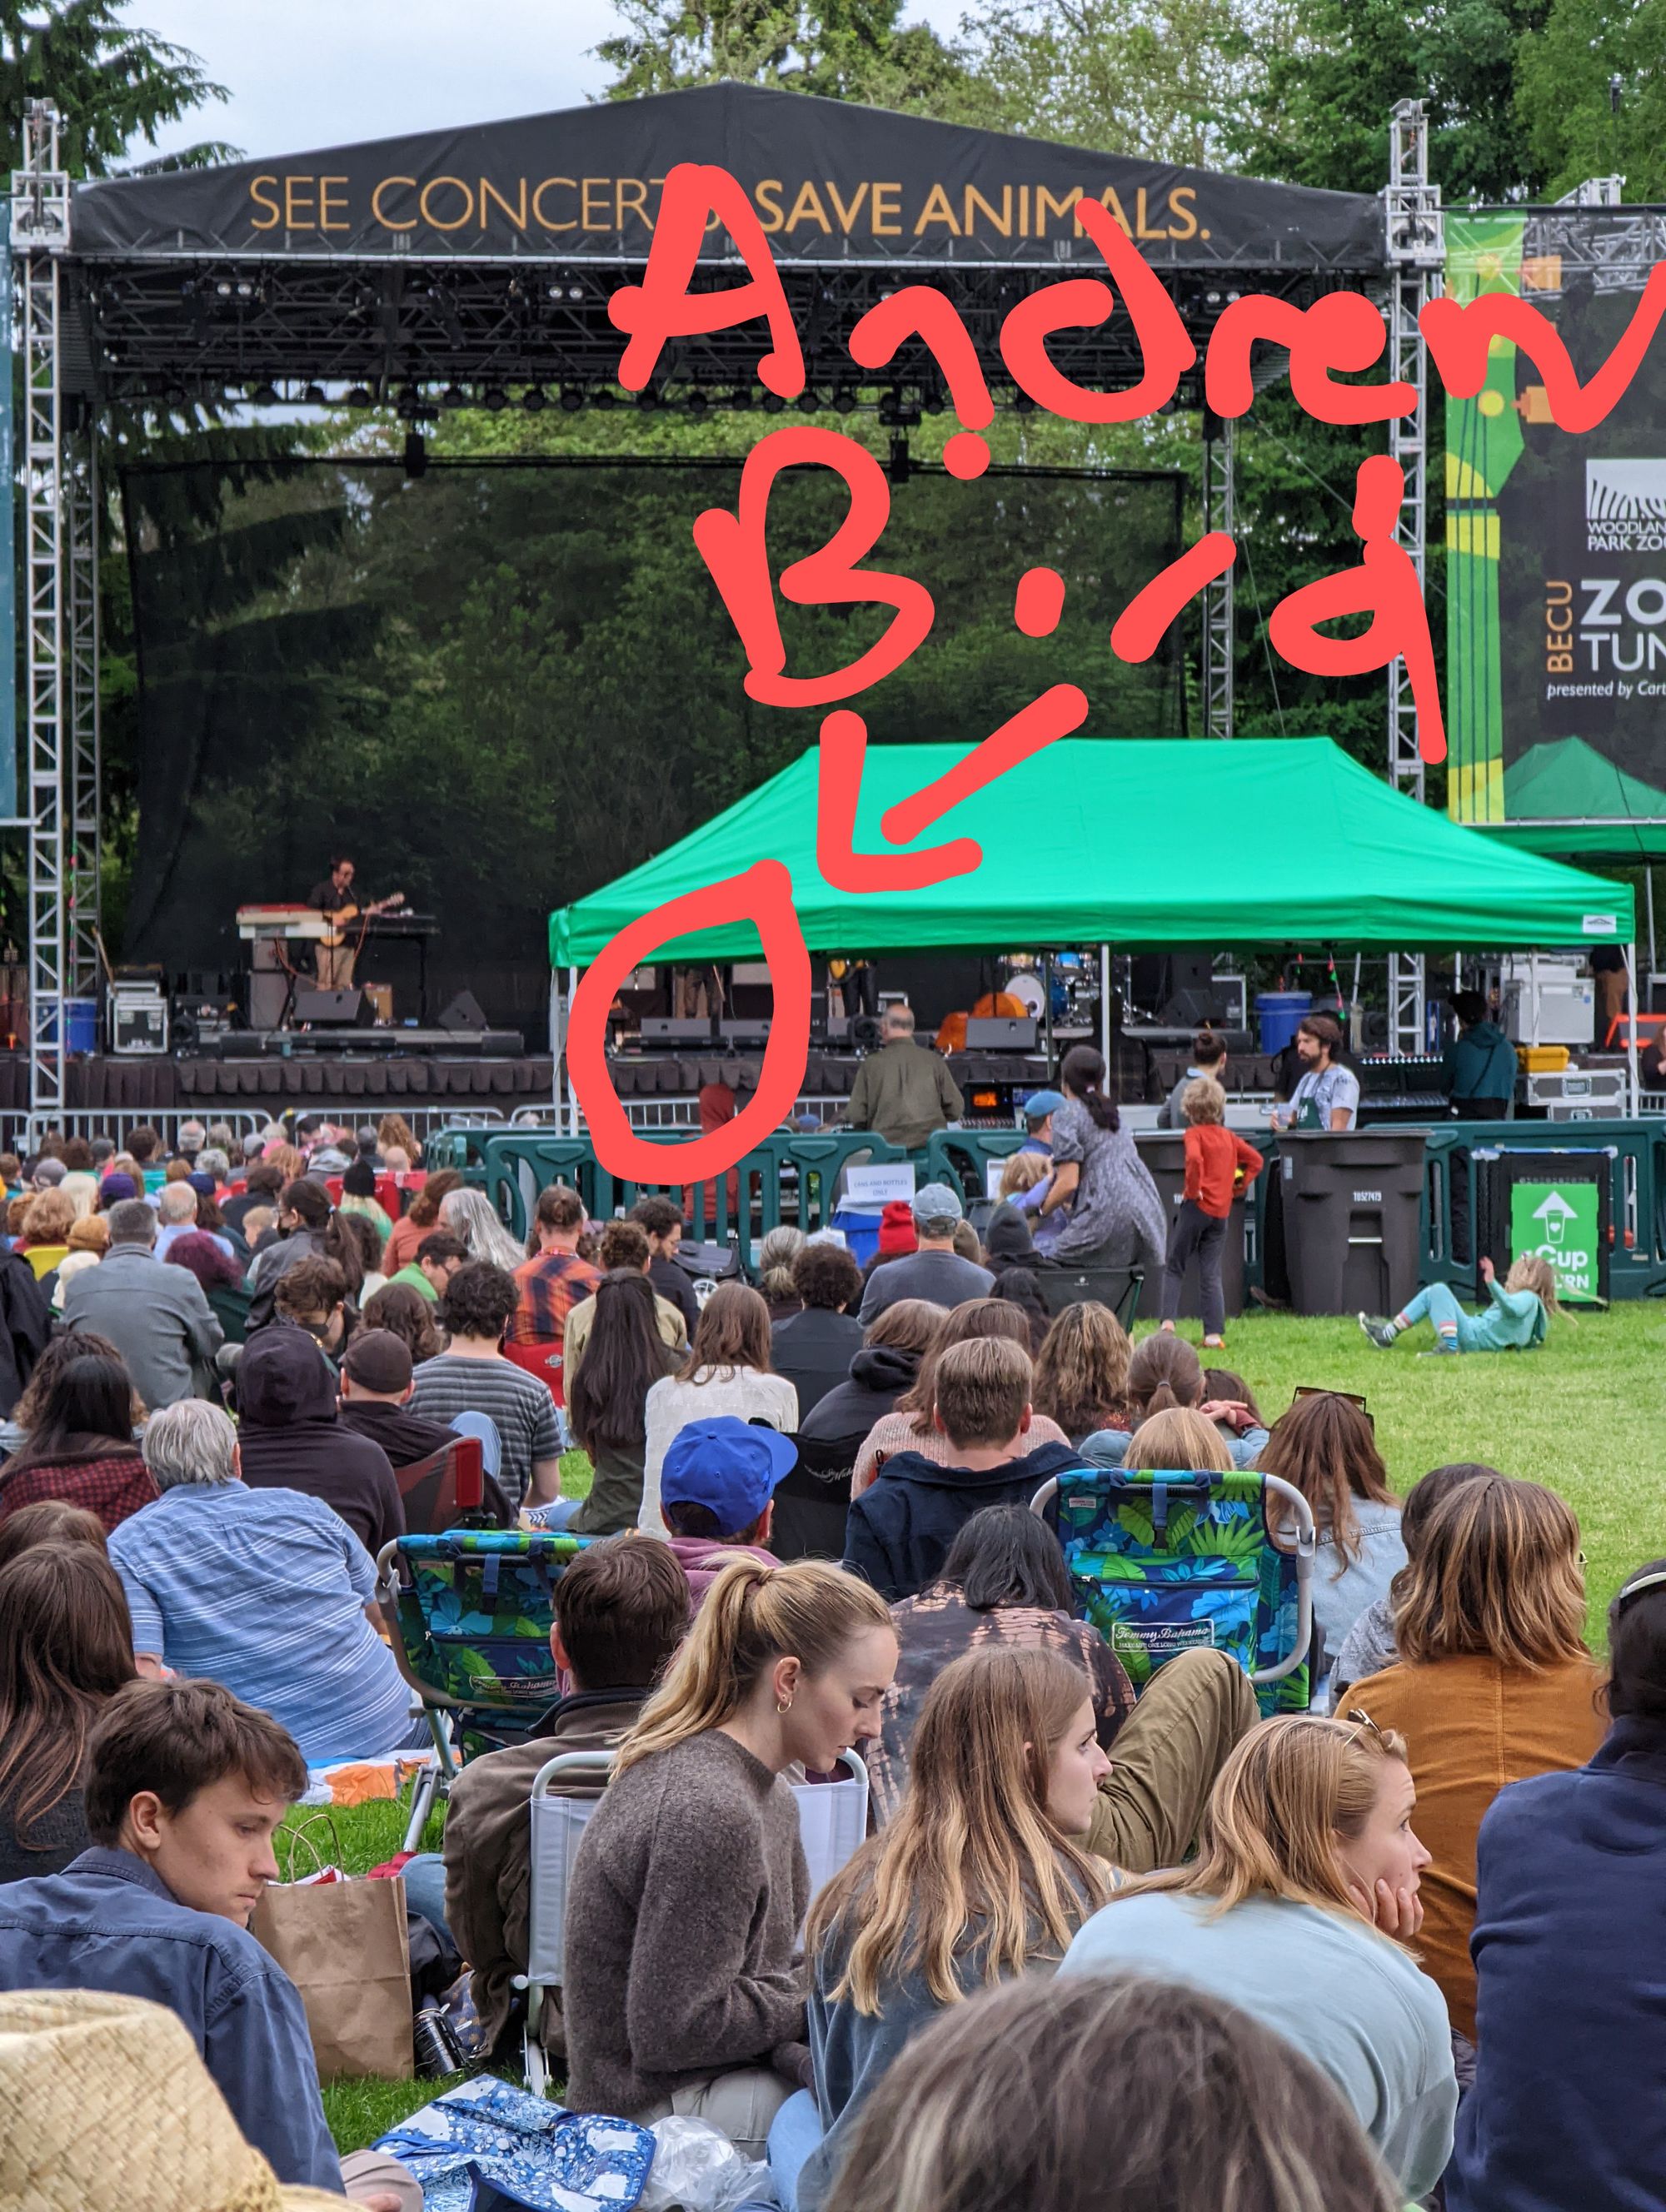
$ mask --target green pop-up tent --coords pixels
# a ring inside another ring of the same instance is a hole
[[[1164,945],[1317,943],[1440,948],[1630,945],[1635,933],[1632,890],[1487,838],[1398,794],[1324,738],[1221,741],[1065,740],[1055,743],[949,811],[918,844],[971,836],[983,848],[976,870],[923,890],[854,896],[829,887],[816,864],[818,756],[812,750],[729,809],[637,868],[550,917],[550,957],[556,969],[586,965],[625,925],[673,897],[737,874],[766,856],[787,865],[802,933],[811,951],[865,952],[969,946]],[[874,745],[867,753],[854,843],[858,852],[891,852],[879,826],[886,809],[944,776],[970,750],[967,745]],[[745,924],[660,946],[660,959],[757,957],[757,932]]]

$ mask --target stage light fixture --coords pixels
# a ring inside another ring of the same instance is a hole
[[[734,411],[750,411],[753,405],[753,396],[750,387],[736,388],[732,394],[728,404]]]
[[[1032,416],[1036,410],[1036,403],[1029,393],[1020,391],[1015,393],[1012,404],[1013,411],[1021,416]]]
[[[524,392],[522,398],[522,406],[525,411],[530,414],[536,414],[543,411],[546,405],[546,397],[543,390],[537,386],[530,386]]]
[[[582,301],[585,296],[584,288],[575,283],[569,287],[567,295],[569,300],[575,302]]]
[[[302,395],[302,404],[322,407],[327,404],[326,396],[321,386],[310,382],[304,389]]]
[[[836,411],[842,416],[848,416],[856,410],[858,400],[855,392],[848,387],[840,387],[836,391],[833,400],[833,405]]]
[[[482,393],[482,403],[488,410],[495,413],[502,411],[508,406],[508,395],[501,386],[489,386]]]
[[[692,416],[702,417],[708,413],[709,402],[704,392],[697,388],[689,393],[686,403],[687,412]]]
[[[408,431],[404,442],[403,461],[405,477],[410,481],[419,480],[425,473],[428,463],[428,451],[425,440],[420,429],[413,428]]]
[[[645,414],[656,411],[660,404],[660,395],[652,385],[644,386],[636,395],[635,402],[638,410]]]
[[[785,410],[786,402],[781,396],[772,391],[766,390],[761,401],[762,411],[770,415],[777,415]]]
[[[230,280],[223,278],[216,281],[214,288],[216,297],[228,301],[233,295],[233,286]]]
[[[442,396],[441,404],[446,408],[455,410],[465,407],[468,404],[466,392],[459,386],[453,384],[447,387]]]
[[[278,392],[270,381],[264,381],[247,390],[246,396],[251,403],[258,405],[269,405],[277,404],[279,398]]]
[[[890,443],[887,471],[890,480],[894,485],[903,486],[909,481],[913,466],[907,436],[902,433],[892,435]]]
[[[240,300],[246,301],[256,297],[256,287],[252,282],[247,279],[239,279],[235,284],[236,296]]]
[[[807,386],[794,404],[798,411],[806,415],[812,415],[820,410],[821,403],[813,386]]]
[[[571,386],[562,386],[560,396],[560,404],[562,410],[570,414],[581,411],[585,404],[584,394],[581,389]]]
[[[368,388],[362,385],[351,387],[345,396],[345,405],[356,408],[368,408],[374,404],[372,395]]]
[[[598,410],[607,411],[614,410],[618,404],[617,396],[611,388],[605,386],[597,391],[592,397],[590,404]]]

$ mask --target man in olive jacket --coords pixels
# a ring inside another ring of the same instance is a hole
[[[888,1006],[881,1022],[882,1046],[863,1060],[842,1119],[852,1128],[870,1129],[893,1144],[909,1151],[923,1146],[931,1133],[961,1117],[964,1103],[941,1054],[915,1042],[914,1013],[905,1004]]]
[[[514,1978],[527,1970],[530,1917],[530,1805],[535,1777],[550,1759],[569,1752],[614,1751],[636,1723],[657,1676],[686,1633],[690,1604],[688,1580],[670,1546],[633,1531],[590,1546],[575,1558],[555,1586],[551,1650],[571,1683],[570,1692],[548,1710],[527,1741],[468,1762],[453,1785],[444,1834],[446,1916],[455,1944],[471,1968],[473,2001],[491,2047],[517,2057]],[[557,1995],[544,2006],[539,2040],[553,2058],[565,2057],[564,2033]],[[602,1783],[582,1780],[564,1785],[562,1795],[595,1798]]]

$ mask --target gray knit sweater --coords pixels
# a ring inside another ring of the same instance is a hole
[[[712,1730],[641,1760],[611,1782],[584,1832],[573,1871],[566,1916],[564,2009],[570,2067],[566,2102],[571,2109],[635,2118],[661,2116],[684,2082],[728,2069],[770,2064],[774,2051],[805,2039],[806,1975],[796,1947],[811,1888],[794,1800],[787,1785],[730,1737]]]

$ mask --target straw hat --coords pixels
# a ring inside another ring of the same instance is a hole
[[[0,1995],[0,2212],[307,2212],[343,2207],[345,2198],[307,2188],[280,2186],[265,2160],[246,2142],[184,2025],[173,2012],[134,1997],[72,1990]]]

